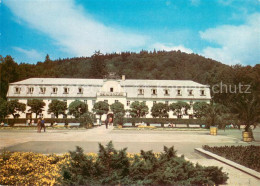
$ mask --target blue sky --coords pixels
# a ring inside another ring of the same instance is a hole
[[[36,63],[43,60],[48,53],[52,59],[82,56],[91,56],[95,50],[99,50],[103,53],[127,51],[154,50],[179,50],[189,53],[196,53],[203,56],[217,60],[223,63],[231,65],[239,63],[245,65],[254,65],[260,63],[260,0],[2,0],[0,4],[0,55],[11,55],[17,62]]]

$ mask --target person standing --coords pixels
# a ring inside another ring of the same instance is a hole
[[[45,132],[46,132],[46,128],[44,118],[42,118],[41,123],[41,127],[40,131],[43,127],[44,131]]]
[[[37,124],[37,132],[40,133],[41,131],[41,119],[38,119]]]

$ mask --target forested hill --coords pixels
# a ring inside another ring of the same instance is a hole
[[[260,64],[253,67],[249,66],[244,67],[239,65],[229,66],[213,60],[194,54],[188,54],[178,51],[164,52],[166,51],[156,51],[152,52],[142,51],[139,53],[124,52],[120,54],[115,54],[117,53],[103,55],[98,52],[91,57],[82,57],[52,60],[47,55],[44,62],[39,62],[36,64],[25,64],[27,63],[18,64],[14,62],[10,55],[0,59],[1,77],[1,97],[5,96],[9,82],[13,82],[33,77],[51,77],[84,78],[101,78],[109,72],[115,72],[119,75],[126,75],[126,79],[161,79],[184,80],[193,80],[200,83],[212,85],[216,83],[223,82],[234,84],[239,82],[252,83],[255,90],[260,83]]]

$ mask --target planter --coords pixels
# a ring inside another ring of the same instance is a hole
[[[217,135],[217,132],[218,128],[214,126],[211,126],[210,129],[210,135]]]
[[[253,140],[253,136],[252,132],[245,132],[245,130],[242,134],[243,140],[245,142],[252,142]]]

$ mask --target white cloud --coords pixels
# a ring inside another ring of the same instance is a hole
[[[130,33],[124,30],[121,30],[107,26],[94,20],[91,16],[86,13],[81,6],[75,4],[74,0],[36,0],[32,1],[28,0],[7,0],[3,3],[9,7],[14,14],[20,19],[24,21],[34,29],[36,29],[50,36],[61,49],[71,54],[71,55],[80,56],[92,55],[95,50],[99,50],[102,52],[108,52],[132,50],[143,47],[147,38],[141,35]]]
[[[214,44],[220,45],[217,47],[208,47],[203,50],[202,55],[213,59],[218,60],[227,64],[234,64],[238,63],[245,64],[255,64],[260,62],[260,26],[259,28],[260,22],[260,13],[255,13],[257,14],[250,15],[244,25],[235,26],[231,25],[225,25],[219,26],[215,28],[210,28],[200,33],[200,37]]]
[[[153,44],[151,48],[154,49],[158,50],[171,51],[177,51],[179,50],[186,53],[193,53],[193,51],[192,50],[181,45],[177,46],[175,46],[168,44],[158,43],[154,43],[156,44]]]
[[[28,50],[18,47],[13,47],[13,49],[23,54],[29,59],[36,60],[36,61],[38,60],[42,60],[44,58],[43,54],[38,52],[39,51],[33,50],[35,49]]]

